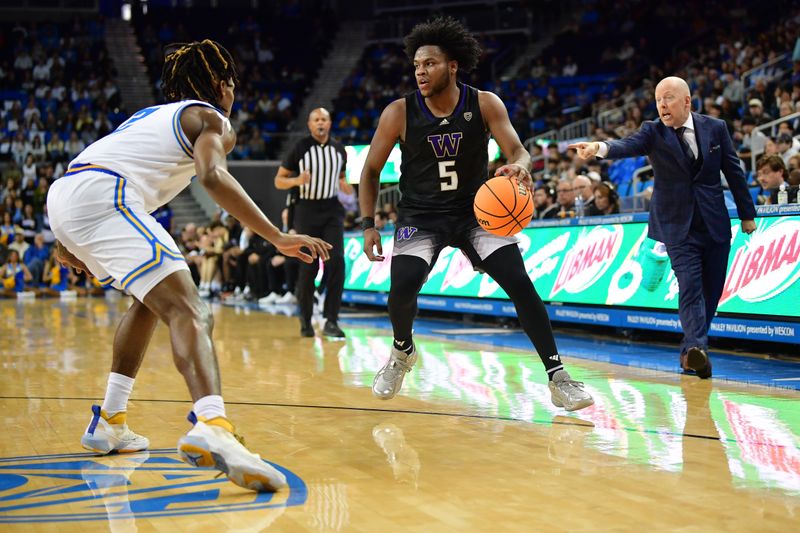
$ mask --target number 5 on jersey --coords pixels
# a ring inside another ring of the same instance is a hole
[[[458,187],[458,176],[456,170],[452,168],[456,162],[454,161],[440,161],[438,164],[441,183],[440,184],[442,191],[456,190]]]

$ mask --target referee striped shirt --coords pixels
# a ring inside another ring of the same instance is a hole
[[[306,170],[310,172],[311,178],[310,182],[299,187],[299,200],[323,200],[337,197],[339,190],[339,177],[346,167],[346,153],[343,146],[340,142],[329,138],[327,143],[322,144],[309,135],[296,143],[285,160],[282,162],[282,166],[287,169],[299,174]]]

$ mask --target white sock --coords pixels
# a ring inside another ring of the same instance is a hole
[[[194,404],[194,411],[198,418],[202,418],[209,420],[218,417],[226,417],[224,402],[222,396],[218,395],[210,395],[198,399]]]
[[[106,394],[101,408],[110,416],[118,412],[127,411],[127,403],[132,391],[135,379],[118,373],[111,372],[109,375]]]
[[[214,291],[219,291],[221,288],[221,283],[218,281],[212,281],[210,284],[210,289]]]

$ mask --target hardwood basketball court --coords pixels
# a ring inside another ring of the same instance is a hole
[[[173,446],[189,428],[186,416],[192,403],[172,360],[165,327],[159,326],[135,387],[127,418],[132,428],[152,440],[150,453],[95,457],[81,450],[79,439],[105,389],[112,337],[118,320],[129,301],[86,299],[72,301],[0,302],[2,326],[0,398],[4,422],[0,445],[0,529],[11,531],[287,531],[787,531],[796,529],[800,515],[800,392],[773,388],[570,358],[566,361],[574,378],[585,382],[597,405],[571,415],[551,405],[541,362],[524,352],[427,336],[417,337],[420,360],[396,399],[385,403],[372,397],[369,387],[375,372],[389,355],[389,331],[343,322],[348,340],[300,339],[297,318],[215,305],[215,337],[229,415],[252,449],[287,472],[291,488],[273,495],[243,491],[212,471],[194,469],[178,461]]]

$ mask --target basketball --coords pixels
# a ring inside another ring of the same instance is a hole
[[[534,206],[530,192],[522,183],[515,179],[502,176],[498,176],[486,181],[479,189],[474,200],[474,211],[478,222],[483,229],[496,235],[509,236],[516,234],[528,225],[533,215]]]

